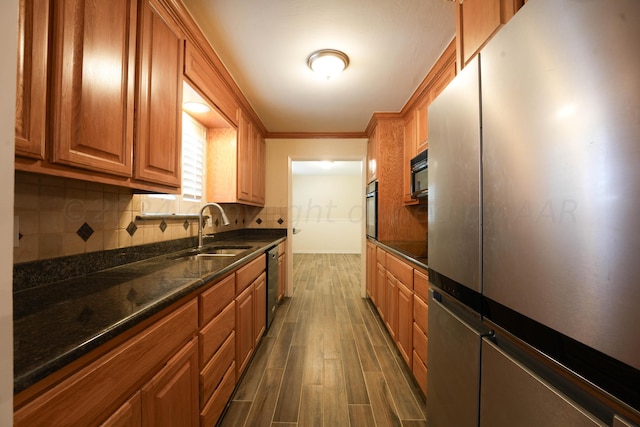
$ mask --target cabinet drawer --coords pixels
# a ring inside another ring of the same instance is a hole
[[[414,354],[417,354],[422,362],[427,366],[428,337],[424,333],[417,325],[418,324],[413,323],[413,344]]]
[[[427,367],[420,361],[418,356],[414,353],[412,371],[415,378],[422,391],[423,391],[426,397],[427,394]]]
[[[428,302],[428,275],[418,270],[414,270],[413,274],[414,286],[414,290],[415,294],[421,297],[423,301]]]
[[[218,388],[216,389],[211,398],[204,406],[200,414],[200,425],[205,426],[211,426],[215,425],[232,393],[235,386],[235,362],[233,362],[226,372]]]
[[[199,304],[199,318],[201,327],[205,325],[226,307],[235,297],[235,274],[231,274],[200,295]]]
[[[279,243],[278,248],[278,255],[281,256],[286,253],[286,241],[282,241],[284,242]]]
[[[386,266],[386,253],[382,248],[378,247],[376,247],[376,256],[377,262],[383,266]]]
[[[219,350],[212,358],[200,374],[200,400],[203,405],[206,402],[221,382],[229,366],[234,362],[235,356],[235,332],[232,333],[223,344]],[[235,376],[234,381],[235,384]]]
[[[194,299],[79,371],[18,410],[14,414],[14,426],[32,426],[41,424],[42,420],[47,420],[47,425],[88,425],[97,420],[108,415],[104,410],[117,408],[126,398],[136,386],[146,380],[150,373],[167,361],[197,330],[197,303]],[[127,373],[122,375],[114,375],[114,373]]]
[[[390,272],[406,286],[413,291],[413,268],[398,258],[394,256],[386,256],[386,269]]]
[[[238,295],[258,277],[265,270],[266,266],[266,255],[262,255],[257,258],[238,270],[237,269],[236,276],[236,295]]]
[[[414,297],[414,311],[413,315],[414,317],[414,321],[423,332],[423,333],[428,334],[428,305],[421,299],[415,296]]]
[[[200,360],[201,366],[205,365],[213,355],[225,341],[235,328],[235,301],[232,301],[221,313],[199,332],[199,338]]]

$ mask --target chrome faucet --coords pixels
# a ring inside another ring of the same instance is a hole
[[[218,208],[221,214],[223,223],[227,227],[230,223],[223,209],[219,204],[211,202],[212,203],[206,203],[201,209],[199,214],[198,233],[198,249],[201,249],[203,246],[203,214],[206,208],[210,207],[214,207]]]

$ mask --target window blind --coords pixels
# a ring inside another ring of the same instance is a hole
[[[185,113],[183,117],[182,159],[182,191],[183,199],[189,201],[201,201],[203,193],[203,166],[204,144],[206,137],[206,129]]]

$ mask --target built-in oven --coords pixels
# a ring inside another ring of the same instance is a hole
[[[367,185],[366,192],[366,232],[367,236],[372,238],[377,239],[378,231],[377,223],[378,205],[378,181],[374,181]]]
[[[428,151],[426,150],[419,154],[410,161],[411,171],[411,197],[414,198],[426,197],[428,192]]]

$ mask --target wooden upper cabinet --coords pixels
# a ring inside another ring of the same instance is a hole
[[[404,204],[414,204],[419,202],[411,198],[411,174],[410,161],[416,154],[416,118],[417,114],[408,114],[405,120],[404,127],[404,153],[402,166],[403,170],[403,200]]]
[[[133,0],[60,0],[54,2],[53,43],[51,91],[52,162],[128,177],[132,175],[132,149],[133,139],[137,2]]]
[[[257,128],[243,111],[238,109],[238,130],[231,128],[209,129],[208,133],[207,160],[207,173],[208,179],[207,192],[208,200],[225,203],[239,203],[258,206],[263,206],[265,202],[265,145],[264,138]]]
[[[16,109],[15,134],[15,149],[17,155],[37,159],[44,159],[45,151],[47,99],[47,74],[49,34],[50,2],[46,0],[21,0],[19,4],[19,22],[17,58]]]
[[[218,108],[229,122],[237,126],[238,122],[237,111],[239,106],[232,93],[227,87],[215,68],[208,62],[204,55],[200,53],[195,45],[187,40],[185,50],[185,54],[184,75],[194,86],[198,88],[203,95]]]
[[[252,159],[253,168],[252,173],[252,201],[258,204],[264,205],[265,201],[265,146],[265,141],[263,136],[259,133],[255,127],[254,128],[253,137],[254,147]]]
[[[238,183],[237,188],[237,197],[239,201],[252,202],[252,186],[251,177],[252,153],[253,137],[252,139],[253,128],[252,124],[248,119],[245,114],[241,112],[239,116],[238,138],[237,167],[238,174],[237,179]]]
[[[164,16],[157,0],[144,0],[141,7],[139,23],[139,78],[136,119],[135,170],[134,178],[176,188],[181,186],[181,123],[182,83],[184,48],[184,37],[168,17]]]
[[[524,0],[464,0],[456,3],[456,21],[458,66],[462,69],[475,55],[478,51],[495,33],[502,25],[506,24],[517,11],[524,4]]]
[[[367,147],[367,184],[377,179],[378,148],[377,135],[375,127],[368,140]]]
[[[415,141],[415,147],[414,156],[419,153],[427,149],[428,143],[428,108],[431,98],[431,89],[429,92],[429,96],[424,97],[417,105],[415,111],[416,130]]]
[[[415,101],[405,114],[404,148],[403,171],[403,205],[419,204],[417,200],[411,198],[410,180],[411,174],[410,161],[416,155],[428,149],[428,108],[431,103],[456,76],[455,43],[452,42],[429,72],[423,83],[424,90],[415,95]]]

